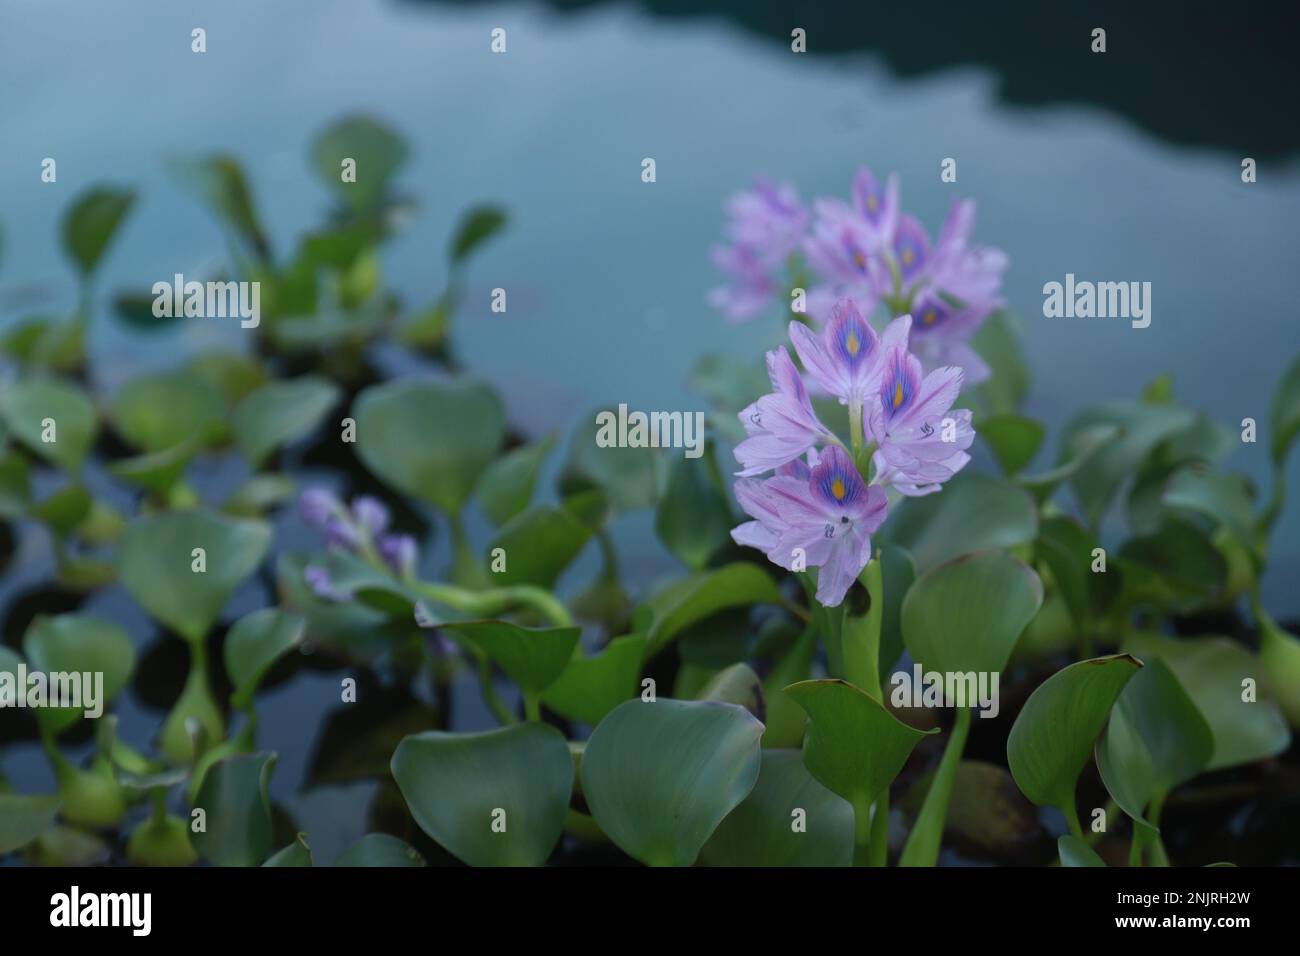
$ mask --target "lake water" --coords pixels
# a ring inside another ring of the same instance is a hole
[[[975,65],[926,70],[903,80],[879,51],[804,56],[721,15],[667,19],[625,3],[565,15],[533,3],[458,4],[328,0],[237,0],[196,8],[155,0],[120,5],[0,2],[0,224],[0,302],[35,301],[39,308],[70,306],[76,293],[58,245],[58,223],[69,198],[102,181],[139,187],[142,197],[105,263],[97,301],[223,259],[217,226],[163,172],[164,157],[222,150],[242,160],[275,247],[283,252],[328,209],[328,196],[307,167],[306,146],[319,128],[347,112],[373,112],[411,139],[413,154],[399,182],[419,203],[419,215],[384,260],[393,286],[418,303],[442,288],[446,241],[457,214],[472,201],[491,200],[510,210],[510,230],[475,259],[456,337],[466,364],[504,389],[512,419],[528,433],[568,428],[595,406],[676,409],[702,408],[685,384],[689,368],[706,352],[755,357],[781,339],[775,316],[739,328],[725,324],[703,300],[717,278],[708,258],[727,196],[759,173],[796,182],[804,196],[845,195],[857,165],[901,173],[905,206],[935,230],[955,194],[979,200],[978,238],[1010,253],[1004,293],[1022,320],[1024,348],[1035,375],[1028,410],[1056,425],[1082,404],[1135,395],[1156,375],[1172,371],[1177,395],[1235,430],[1248,415],[1266,426],[1272,390],[1298,348],[1294,288],[1300,214],[1300,168],[1286,143],[1261,139],[1259,182],[1243,185],[1236,141],[1196,127],[1197,111],[1175,102],[1179,132],[1154,134],[1105,105],[1009,105],[998,70]],[[305,676],[261,703],[264,745],[284,748],[275,786],[327,860],[359,831],[348,787],[296,796],[306,756],[280,729],[336,703],[337,680]],[[242,345],[236,324],[187,323],[180,332],[134,337],[101,320],[93,340],[97,382],[108,390],[139,367],[173,364],[181,352],[216,342]],[[1140,331],[1121,320],[1044,319],[1042,286],[1065,277],[1152,283],[1152,324]],[[1300,613],[1300,494],[1294,488],[1265,583],[1265,601],[1280,618]],[[618,535],[634,572],[658,573],[669,565],[636,516]],[[1267,487],[1267,437],[1234,450],[1228,464]],[[44,772],[36,749],[8,751],[7,773],[25,786]],[[128,704],[123,729],[151,727],[158,717]],[[509,289],[509,313],[488,311],[488,289]],[[40,162],[49,155],[58,161],[58,184],[40,183]],[[489,52],[492,28],[507,28],[508,54]],[[958,159],[958,183],[940,183],[942,158]],[[208,53],[190,52],[190,30],[206,28]],[[639,178],[644,157],[656,159],[657,183]],[[0,312],[1,323],[31,310]]]

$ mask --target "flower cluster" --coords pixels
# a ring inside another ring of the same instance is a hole
[[[824,606],[837,606],[871,557],[870,536],[883,524],[888,508],[887,487],[907,497],[933,493],[970,460],[966,450],[975,438],[969,410],[951,410],[964,380],[961,368],[946,366],[924,373],[919,359],[909,351],[912,316],[897,317],[878,337],[852,298],[834,305],[831,319],[819,334],[798,322],[790,322],[790,338],[805,371],[801,374],[784,346],[766,355],[772,390],[739,413],[747,436],[734,450],[741,467],[734,493],[751,520],[732,531],[735,542],[760,549],[776,564],[791,571],[819,567],[817,598]],[[812,402],[809,384],[848,407],[851,434],[848,446],[819,420]],[[775,469],[773,477],[755,477]]]
[[[414,575],[418,559],[418,545],[413,536],[388,532],[391,518],[388,508],[375,497],[357,496],[349,507],[333,494],[323,488],[312,488],[303,492],[299,500],[300,515],[307,525],[324,533],[329,547],[368,558],[383,565],[404,580]],[[318,596],[331,600],[341,600],[350,597],[334,585],[326,568],[318,565],[311,565],[304,569],[304,579]]]
[[[915,315],[912,348],[929,368],[952,364],[963,369],[969,385],[985,380],[990,371],[968,343],[983,321],[1002,304],[1000,288],[1008,257],[1000,250],[973,245],[974,201],[956,200],[934,243],[918,219],[901,211],[897,176],[891,175],[883,185],[864,167],[854,177],[850,202],[827,197],[814,201],[811,215],[792,186],[757,179],[754,191],[739,194],[729,202],[728,244],[713,249],[714,262],[727,276],[727,284],[710,292],[710,302],[732,321],[751,320],[786,290],[806,284],[806,314],[824,325],[838,302],[851,297],[868,315],[880,305],[891,315]]]

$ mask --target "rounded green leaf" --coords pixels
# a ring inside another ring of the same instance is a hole
[[[63,240],[65,249],[83,275],[93,272],[117,229],[133,204],[135,195],[132,191],[107,188],[96,188],[81,194],[76,198],[63,219]]]
[[[24,651],[31,669],[50,674],[56,672],[81,675],[83,702],[89,703],[85,695],[97,693],[102,696],[94,703],[101,712],[129,681],[134,664],[135,652],[129,636],[119,627],[90,616],[78,614],[66,614],[50,617],[36,617],[24,638]],[[86,706],[79,708],[46,708],[38,712],[42,720],[55,733],[72,724],[90,708]],[[92,685],[85,684],[86,674],[103,676],[92,677]]]
[[[359,115],[345,118],[334,123],[318,135],[311,149],[313,166],[322,182],[348,206],[355,210],[364,210],[375,205],[388,192],[390,180],[407,159],[407,147],[403,138],[372,116]],[[341,175],[344,159],[355,161],[355,181],[345,181]]]
[[[159,453],[187,444],[202,446],[218,438],[224,432],[225,400],[219,390],[207,381],[188,372],[170,372],[133,378],[119,391],[113,401],[109,413],[115,429],[129,444],[148,453]]]
[[[631,634],[615,638],[599,653],[590,657],[576,657],[570,661],[560,675],[543,693],[542,702],[553,711],[568,719],[595,726],[615,707],[636,694],[646,643],[644,635]]]
[[[274,854],[263,863],[262,867],[277,868],[287,868],[310,867],[314,865],[311,850],[305,839],[305,834],[298,833],[294,842]]]
[[[71,471],[79,469],[94,440],[96,431],[96,412],[90,400],[80,389],[53,379],[32,379],[8,384],[0,392],[0,411],[13,438],[47,461]]]
[[[476,248],[506,226],[507,217],[504,211],[497,207],[489,205],[479,205],[468,210],[463,216],[458,226],[450,248],[450,257],[454,263],[460,263]]]
[[[1037,573],[1003,551],[985,551],[958,558],[929,570],[913,583],[902,606],[902,628],[904,641],[913,658],[926,670],[944,673],[999,673],[1004,669],[1019,636],[1043,603],[1043,589]]]
[[[119,548],[120,577],[128,592],[156,619],[192,643],[202,640],[234,590],[256,569],[270,545],[271,531],[264,523],[224,517],[207,511],[197,510],[153,515],[136,520],[126,530]]]
[[[877,700],[848,682],[834,679],[801,681],[784,689],[810,717],[810,723],[804,740],[803,759],[813,777],[855,807],[868,807],[899,773],[916,744],[924,737],[939,730],[921,731],[902,723]]]
[[[907,500],[890,521],[891,539],[911,553],[919,573],[953,558],[976,551],[997,548],[1012,548],[1032,541],[1037,533],[1037,511],[1033,499],[1023,490],[1005,481],[975,472],[964,471],[946,484],[940,493]]]
[[[705,567],[712,556],[730,543],[729,531],[734,524],[730,505],[710,445],[705,454],[698,458],[683,457],[670,459],[666,484],[657,506],[655,520],[655,532],[664,545],[686,565],[697,570]]]
[[[338,400],[340,390],[329,381],[313,376],[304,376],[297,379],[267,383],[244,398],[235,408],[232,419],[232,427],[236,442],[245,457],[255,469],[261,466],[269,455],[282,445],[304,437],[318,427],[326,414]]]
[[[1214,740],[1214,754],[1207,769],[1214,770],[1255,762],[1286,751],[1291,741],[1291,735],[1285,719],[1274,701],[1267,696],[1268,679],[1261,661],[1241,644],[1223,637],[1171,638],[1156,634],[1139,634],[1125,640],[1124,649],[1146,660],[1157,658],[1166,663],[1210,726]],[[1246,693],[1248,686],[1255,689],[1254,699]]]
[[[453,622],[441,625],[455,636],[462,637],[486,653],[523,690],[530,693],[539,693],[551,685],[571,662],[581,631],[578,627],[565,627],[534,629],[499,620]]]
[[[1127,655],[1116,655],[1077,662],[1053,674],[1030,695],[1012,727],[1007,744],[1009,766],[1019,788],[1035,804],[1059,807],[1073,818],[1076,781],[1091,755],[1095,741],[1105,726],[1113,705],[1125,686],[1141,666],[1141,662]]]
[[[505,435],[504,412],[496,392],[487,385],[470,380],[400,380],[364,389],[354,406],[358,454],[369,469],[394,488],[436,506],[450,514],[458,511],[470,495],[479,477],[499,451]]]
[[[571,564],[591,536],[591,529],[576,518],[567,509],[539,505],[527,509],[516,515],[502,526],[489,546],[489,554],[501,548],[505,554],[505,568],[492,574],[493,585],[532,584],[551,589],[561,573]]]
[[[192,834],[195,847],[204,858],[217,866],[257,866],[264,862],[271,850],[272,824],[268,785],[278,757],[275,753],[264,752],[255,754],[231,756],[216,762],[207,770],[193,806],[204,810],[206,829]]]
[[[596,441],[601,428],[597,421],[599,414],[617,414],[609,409],[603,409],[583,419],[573,434],[564,475],[561,482],[562,490],[569,490],[583,483],[594,484],[605,492],[612,506],[622,512],[653,506],[656,500],[655,449],[641,447],[603,446]]]
[[[260,226],[250,190],[243,172],[237,160],[227,155],[214,155],[205,157],[176,159],[168,163],[170,170],[180,184],[211,212],[221,223],[259,257],[265,259],[269,252],[269,244]]]
[[[225,668],[233,686],[232,703],[238,709],[246,710],[251,706],[253,694],[268,670],[281,658],[301,643],[305,629],[305,620],[298,614],[284,612],[276,608],[266,608],[251,613],[239,619],[228,632],[223,649]]]
[[[555,435],[550,435],[540,441],[514,449],[492,463],[486,470],[478,487],[478,499],[485,513],[497,525],[504,524],[527,507],[531,500],[541,469],[555,442]]]
[[[762,724],[742,707],[717,701],[639,700],[627,701],[609,713],[593,732],[584,751],[581,768],[582,790],[594,819],[613,842],[630,855],[647,864],[690,866],[718,825],[751,791],[759,773]]]
[[[852,861],[855,817],[851,805],[818,783],[807,770],[799,750],[764,749],[762,753],[760,774],[752,792],[722,821],[699,855],[702,864],[718,866],[848,866]]]
[[[1152,659],[1129,681],[1113,710],[1106,730],[1096,747],[1096,757],[1102,780],[1118,805],[1134,820],[1142,820],[1147,805],[1155,798],[1163,799],[1173,788],[1195,777],[1207,767],[1213,755],[1214,741],[1210,726],[1167,665],[1159,659]]]
[[[391,771],[418,826],[434,840],[464,862],[476,866],[536,866],[544,863],[560,838],[568,810],[574,775],[573,761],[563,735],[550,725],[528,722],[481,733],[461,734],[431,731],[406,737],[392,754]]]

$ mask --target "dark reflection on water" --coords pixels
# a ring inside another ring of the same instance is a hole
[[[826,0],[793,3],[788,0],[541,0],[540,4],[568,14],[610,6],[627,6],[673,21],[723,18],[745,31],[788,47],[794,27],[805,29],[809,56],[868,51],[878,55],[898,77],[913,78],[960,66],[984,67],[998,77],[997,93],[1004,102],[1019,107],[1090,103],[1124,116],[1147,131],[1175,144],[1213,147],[1256,157],[1288,157],[1300,148],[1300,72],[1296,65],[1295,35],[1300,23],[1300,4],[1278,2],[1131,2],[1112,0],[1077,3],[1011,0],[989,3],[875,3]],[[490,0],[400,0],[467,8],[500,6]],[[1106,29],[1106,54],[1091,52],[1093,28]]]

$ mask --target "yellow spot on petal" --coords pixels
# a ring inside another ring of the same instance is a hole
[[[850,330],[846,339],[846,348],[851,356],[856,356],[860,348],[860,341],[855,331]]]
[[[842,479],[837,477],[833,480],[831,491],[836,500],[843,500],[846,490]]]
[[[874,194],[867,197],[867,206],[869,210],[873,212],[877,210],[878,204],[877,198]]]
[[[913,251],[909,248],[902,249],[901,256],[900,256],[904,265],[908,266],[912,263],[914,256]]]
[[[902,382],[896,382],[893,400],[893,408],[896,409],[901,405],[904,399],[904,392]]]
[[[937,320],[937,316],[934,310],[930,309],[924,314],[923,319],[924,324],[931,325]]]

